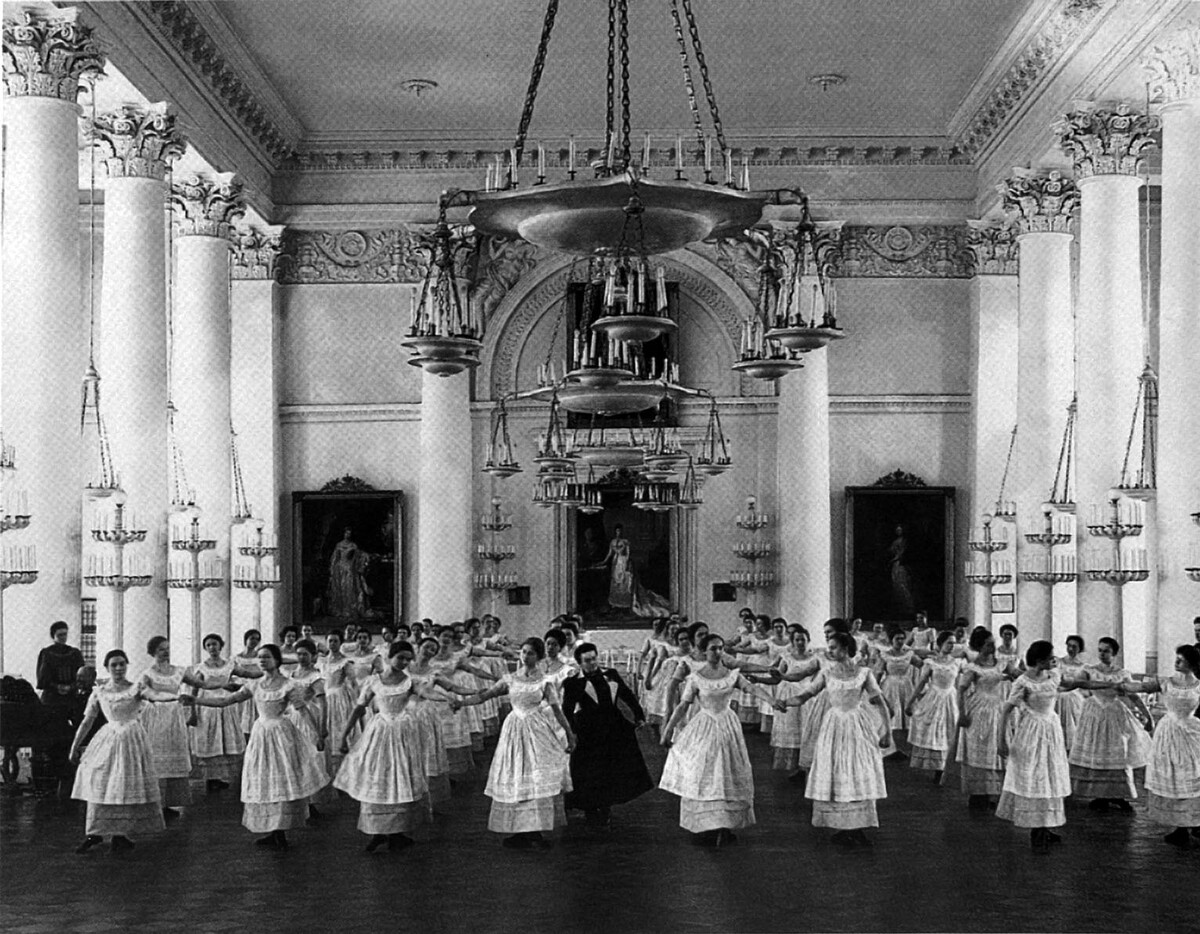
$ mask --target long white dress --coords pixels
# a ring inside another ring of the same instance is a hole
[[[154,771],[159,781],[163,807],[177,807],[192,804],[192,795],[188,780],[192,769],[192,763],[186,713],[178,701],[186,669],[172,665],[168,674],[159,673],[152,668],[143,673],[140,682],[143,686],[143,696],[151,702],[142,710],[142,720],[147,732],[154,761]]]
[[[303,827],[307,817],[308,799],[330,782],[320,754],[286,715],[289,708],[303,708],[306,704],[306,688],[291,681],[271,689],[266,688],[261,680],[247,686],[256,705],[257,715],[246,750],[242,778],[241,798],[244,804],[243,827],[258,833]]]
[[[1166,712],[1156,728],[1145,776],[1145,784],[1149,800],[1148,812],[1150,819],[1168,826],[1197,828],[1200,824],[1200,720],[1193,716],[1200,702],[1200,682],[1188,686],[1171,678],[1160,680],[1159,685]]]
[[[490,768],[485,794],[492,799],[487,829],[508,834],[549,831],[566,823],[563,794],[572,790],[569,768],[569,757],[562,739],[557,735],[547,706],[542,703],[547,686],[554,703],[558,703],[558,691],[543,672],[535,681],[520,680],[515,673],[507,673],[502,680],[508,688],[512,711],[504,721]]]
[[[1004,685],[1006,681],[1003,669],[999,665],[985,666],[973,662],[966,665],[964,670],[975,676],[966,699],[966,712],[970,719],[970,726],[959,731],[958,747],[956,759],[961,769],[960,779],[962,792],[969,795],[1000,795],[1003,787],[1004,761],[999,754],[1000,724],[1005,696]]]
[[[373,700],[377,713],[341,764],[333,785],[361,803],[357,828],[368,835],[406,833],[426,821],[429,811],[424,742],[420,725],[411,710],[410,697],[414,688],[414,681],[407,674],[399,684],[385,684],[378,675],[371,677],[361,690],[357,703],[367,707]]]
[[[881,692],[889,707],[890,713],[890,727],[893,731],[906,729],[910,723],[906,710],[915,689],[912,674],[916,669],[911,663],[916,654],[911,650],[905,650],[898,656],[889,651],[880,652],[879,657],[883,663],[883,676],[880,684]]]
[[[759,698],[750,691],[736,688],[731,698],[731,705],[741,723],[748,726],[761,725],[762,717],[760,709],[761,702]],[[752,663],[767,664],[769,638],[751,634],[748,638],[749,647],[757,649],[767,650],[761,653],[747,656]]]
[[[315,667],[306,670],[298,666],[294,672],[289,676],[291,680],[305,689],[306,703],[313,705],[312,713],[320,720],[320,705],[315,702],[318,697],[323,698],[327,695],[322,671]],[[316,750],[320,739],[319,728],[327,729],[327,719],[328,709],[326,704],[326,722],[315,726],[309,716],[296,707],[289,708],[286,715],[295,725],[306,741]],[[317,751],[326,774],[331,776],[335,774],[333,764],[330,737],[327,732],[322,749]],[[326,786],[309,800],[310,805],[319,805],[331,802],[335,798],[331,786]]]
[[[753,777],[739,718],[731,707],[731,698],[737,688],[739,674],[735,669],[718,678],[707,678],[697,672],[689,675],[684,685],[682,699],[695,701],[696,713],[677,733],[668,754],[659,785],[661,789],[680,797],[680,827],[694,833],[753,826],[755,822]]]
[[[847,830],[878,826],[876,801],[887,797],[881,750],[878,742],[880,735],[880,714],[868,704],[873,678],[867,669],[859,668],[849,677],[840,676],[832,665],[824,671],[825,686],[821,693],[827,696],[829,707],[822,720],[811,766],[808,773],[805,796],[813,801],[812,826]]]
[[[137,686],[132,684],[121,690],[114,690],[111,684],[94,686],[86,711],[88,717],[102,712],[107,721],[97,732],[85,749],[76,772],[72,798],[87,801],[86,834],[90,836],[119,835],[125,836],[162,830],[164,826],[159,784],[153,768],[153,759],[149,739],[141,720],[142,707],[148,704],[137,695]]]
[[[800,750],[803,743],[805,723],[810,717],[811,702],[797,707],[789,707],[785,713],[776,712],[772,722],[770,745],[774,750],[772,768],[780,770],[795,770],[798,766]],[[783,681],[776,685],[775,697],[781,701],[794,697],[810,685],[816,674],[815,669],[812,674],[797,682]],[[784,655],[780,673],[787,674],[812,666],[814,657],[810,654],[801,660],[789,653]]]
[[[437,714],[441,720],[442,734],[448,760],[449,774],[453,776],[465,775],[474,771],[475,765],[472,750],[472,740],[467,712],[471,708],[465,707],[455,712],[448,703],[437,705]],[[448,659],[442,660],[435,658],[429,662],[429,673],[453,681],[458,662],[454,656]],[[459,696],[438,687],[438,691],[449,700]]]
[[[1132,769],[1146,766],[1149,757],[1150,739],[1136,719],[1126,699],[1112,689],[1092,691],[1083,703],[1069,757],[1073,793],[1082,799],[1135,799],[1137,795]],[[1091,681],[1120,683],[1133,680],[1131,674],[1124,669],[1090,666],[1085,670]]]
[[[189,731],[193,764],[204,779],[234,782],[238,778],[245,749],[245,739],[241,726],[241,712],[236,705],[220,708],[196,706],[196,726]],[[202,662],[192,667],[192,673],[204,679],[205,687],[197,694],[201,697],[217,697],[229,693],[224,689],[231,683],[236,663],[232,660],[223,660],[219,667]]]
[[[240,702],[232,707],[237,713],[241,731],[244,739],[250,733],[254,721],[257,715],[255,705],[252,700],[248,699]],[[233,657],[235,664],[242,668],[255,671],[261,671],[257,656],[257,651],[252,655],[248,656],[241,654]]]
[[[327,655],[318,660],[317,665],[324,682],[326,710],[327,735],[329,743],[337,747],[330,750],[332,771],[336,773],[342,758],[340,751],[340,739],[353,711],[356,699],[356,685],[353,675],[354,666],[352,660],[339,654],[336,658]],[[352,746],[361,733],[361,725],[356,725],[349,738]]]
[[[1034,680],[1026,671],[1012,684],[1011,696],[1021,695],[1012,713],[1021,713],[1011,741],[1002,790],[996,812],[997,816],[1025,828],[1057,827],[1065,823],[1064,799],[1071,794],[1071,783],[1061,723],[1054,706],[1060,680],[1056,673],[1041,680]]]
[[[964,665],[964,659],[933,657],[926,660],[925,664],[931,666],[932,674],[925,688],[925,692],[914,708],[909,728],[908,739],[913,748],[910,764],[913,769],[940,771],[945,769],[955,735],[959,715],[956,686],[957,678]]]
[[[429,794],[429,803],[431,812],[433,805],[449,799],[451,795],[450,769],[439,708],[448,707],[448,703],[429,700],[415,693],[408,702],[408,707],[422,735],[423,767]],[[435,694],[439,693],[433,681],[434,676],[431,672],[420,676],[409,671],[409,676],[417,687],[426,689]]]
[[[1080,715],[1089,692],[1081,690],[1061,691],[1056,700],[1056,706],[1064,732],[1064,739],[1069,754],[1072,747]],[[1065,657],[1059,661],[1059,670],[1064,680],[1080,680],[1087,677],[1085,662]]]

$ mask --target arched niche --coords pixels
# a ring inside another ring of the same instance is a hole
[[[772,385],[747,379],[729,369],[737,357],[743,319],[754,310],[749,298],[724,271],[707,259],[687,251],[677,251],[655,259],[665,268],[667,281],[678,282],[680,304],[678,357],[683,383],[710,391],[718,397],[771,394]],[[498,305],[488,325],[476,383],[480,400],[495,400],[516,389],[534,387],[538,365],[545,363],[552,343],[556,353],[550,358],[562,366],[566,348],[565,319],[560,323],[561,302],[571,271],[573,257],[557,254],[520,279]],[[578,262],[575,275],[582,275],[583,263]]]

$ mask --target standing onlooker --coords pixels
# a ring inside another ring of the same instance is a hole
[[[80,650],[67,644],[69,629],[67,622],[59,620],[50,625],[51,644],[39,652],[36,667],[36,686],[42,693],[42,702],[49,706],[69,707],[74,693],[77,672],[84,666],[85,660]]]

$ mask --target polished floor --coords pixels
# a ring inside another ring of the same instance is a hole
[[[812,825],[802,790],[771,771],[766,738],[748,737],[756,775],[758,827],[740,833],[737,845],[715,851],[695,847],[677,826],[678,800],[656,791],[615,812],[613,833],[600,836],[575,823],[562,832],[551,851],[507,851],[486,828],[488,801],[482,794],[483,773],[457,789],[447,815],[419,833],[419,845],[403,852],[365,854],[350,801],[333,808],[318,827],[290,834],[293,846],[286,854],[261,850],[241,826],[236,789],[205,795],[162,835],[141,840],[133,852],[112,854],[107,844],[81,858],[72,852],[82,837],[83,807],[79,802],[6,794],[0,804],[0,929],[10,934],[73,932],[234,932],[317,931],[525,932],[896,931],[1200,931],[1200,840],[1186,852],[1162,843],[1163,829],[1146,821],[1140,805],[1133,816],[1071,809],[1063,845],[1049,852],[1031,852],[1026,834],[986,813],[969,812],[962,796],[895,762],[887,765],[890,798],[880,804],[881,827],[871,848],[840,849]],[[646,733],[643,742],[654,775],[661,770],[663,752]]]

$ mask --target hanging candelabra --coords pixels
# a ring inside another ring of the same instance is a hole
[[[733,465],[729,455],[728,444],[721,425],[716,398],[710,400],[710,410],[705,432],[695,459],[696,469],[710,476],[717,476],[727,471]]]
[[[734,554],[747,563],[748,568],[732,570],[730,583],[739,590],[751,591],[773,587],[776,581],[776,576],[773,570],[761,567],[759,563],[770,559],[774,554],[774,546],[763,538],[763,531],[769,526],[770,516],[758,510],[756,496],[747,496],[746,511],[735,518],[735,526],[741,531],[750,533],[749,538],[737,541],[733,547]]]
[[[0,494],[0,534],[27,529],[32,520],[27,495],[24,491],[11,489],[11,479],[17,473],[15,448],[5,443],[0,434],[0,483],[4,483]],[[4,609],[4,592],[8,587],[34,584],[38,578],[36,546],[17,546],[4,544],[0,556],[0,673],[5,672]]]
[[[807,199],[803,199],[803,219],[797,224],[789,282],[784,289],[775,289],[771,296],[774,302],[766,308],[769,328],[765,336],[792,351],[807,352],[821,348],[846,336],[836,320],[836,294],[826,266],[819,257],[816,226],[809,215]],[[806,293],[803,282],[810,247],[817,280]]]
[[[634,482],[633,489],[633,507],[640,510],[649,512],[662,513],[668,512],[679,505],[679,488],[677,484],[658,481]]]
[[[1054,507],[1047,503],[1043,507],[1043,527],[1041,531],[1025,533],[1025,541],[1032,545],[1041,545],[1046,549],[1045,554],[1022,556],[1019,575],[1021,581],[1052,585],[1076,581],[1077,576],[1075,555],[1054,555],[1053,548],[1072,542],[1073,537],[1072,530],[1074,524],[1071,517],[1056,515]]]
[[[491,502],[491,510],[480,517],[480,526],[487,540],[476,545],[476,557],[487,564],[489,569],[474,576],[475,589],[491,591],[491,611],[495,613],[497,597],[500,593],[519,586],[516,573],[500,571],[503,562],[511,560],[516,556],[516,547],[499,541],[500,534],[513,527],[512,517],[501,512],[501,499],[495,496]]]
[[[1117,489],[1126,497],[1140,499],[1152,498],[1157,485],[1156,470],[1158,387],[1156,373],[1147,361],[1138,379],[1138,391],[1125,451],[1120,480]]]
[[[995,553],[1008,548],[1007,530],[1003,525],[997,530],[993,529],[994,516],[985,513],[982,526],[968,543],[970,549],[983,557],[966,562],[965,577],[969,582],[988,588],[989,594],[992,587],[1010,582],[1013,576],[1009,562],[1005,560],[994,557]]]
[[[171,562],[167,582],[168,587],[187,590],[192,594],[191,610],[193,663],[200,663],[202,630],[201,621],[203,591],[221,586],[226,578],[219,558],[201,562],[201,554],[217,549],[217,540],[203,536],[201,531],[199,510],[193,508],[186,535],[171,539],[171,549],[189,554],[189,559],[181,562]]]
[[[499,479],[505,479],[521,472],[522,469],[515,458],[509,430],[507,410],[503,398],[499,402],[491,420],[491,432],[483,471]]]
[[[245,558],[249,558],[251,562],[235,564],[232,581],[234,587],[252,592],[254,596],[251,628],[261,631],[262,611],[262,594],[267,590],[278,589],[281,585],[280,569],[276,560],[279,551],[275,536],[264,533],[264,524],[256,519],[244,535],[243,541],[238,547],[238,553]],[[270,564],[264,568],[264,562],[270,560]]]
[[[1012,462],[1017,434],[1017,426],[1013,426],[998,495],[991,514],[994,518],[1009,521],[1015,521],[1017,514],[1017,509],[1015,501],[1005,499],[1007,480]]]
[[[234,509],[233,519],[235,523],[241,523],[250,520],[253,514],[252,507],[247,498],[244,478],[239,453],[237,434],[230,422],[230,448],[233,477]]]
[[[1075,510],[1074,469],[1075,428],[1078,410],[1077,397],[1073,397],[1067,408],[1067,417],[1060,452],[1056,466],[1056,471],[1049,498],[1049,505],[1058,512],[1074,514]]]
[[[93,514],[91,537],[94,542],[111,546],[112,556],[89,555],[87,572],[83,580],[88,586],[109,589],[112,593],[112,643],[114,647],[124,647],[124,594],[130,588],[150,586],[152,575],[146,571],[145,564],[141,559],[126,557],[127,546],[144,542],[148,531],[126,507],[123,493],[117,493],[111,515],[107,510],[97,509]]]
[[[754,313],[744,319],[739,349],[739,360],[732,365],[733,370],[756,379],[775,380],[803,366],[799,351],[791,351],[779,341],[768,336],[770,316],[778,301],[780,273],[767,250],[768,259],[764,261],[759,270],[757,294]]]
[[[680,484],[678,506],[684,510],[695,510],[704,503],[700,493],[700,488],[702,480],[697,477],[693,459],[689,457],[681,486]]]
[[[1111,547],[1106,549],[1102,546],[1090,548],[1086,571],[1089,580],[1105,582],[1120,588],[1129,583],[1147,580],[1150,575],[1145,548],[1131,549],[1124,555],[1120,546],[1123,539],[1141,536],[1144,526],[1144,505],[1137,501],[1123,502],[1120,494],[1114,491],[1109,499],[1107,514],[1102,506],[1093,503],[1087,527],[1090,535],[1111,541]],[[1121,602],[1117,600],[1119,615]]]
[[[595,515],[603,512],[603,494],[597,482],[594,465],[589,464],[587,479],[583,485],[582,494],[583,502],[577,506],[579,512],[588,515]]]

